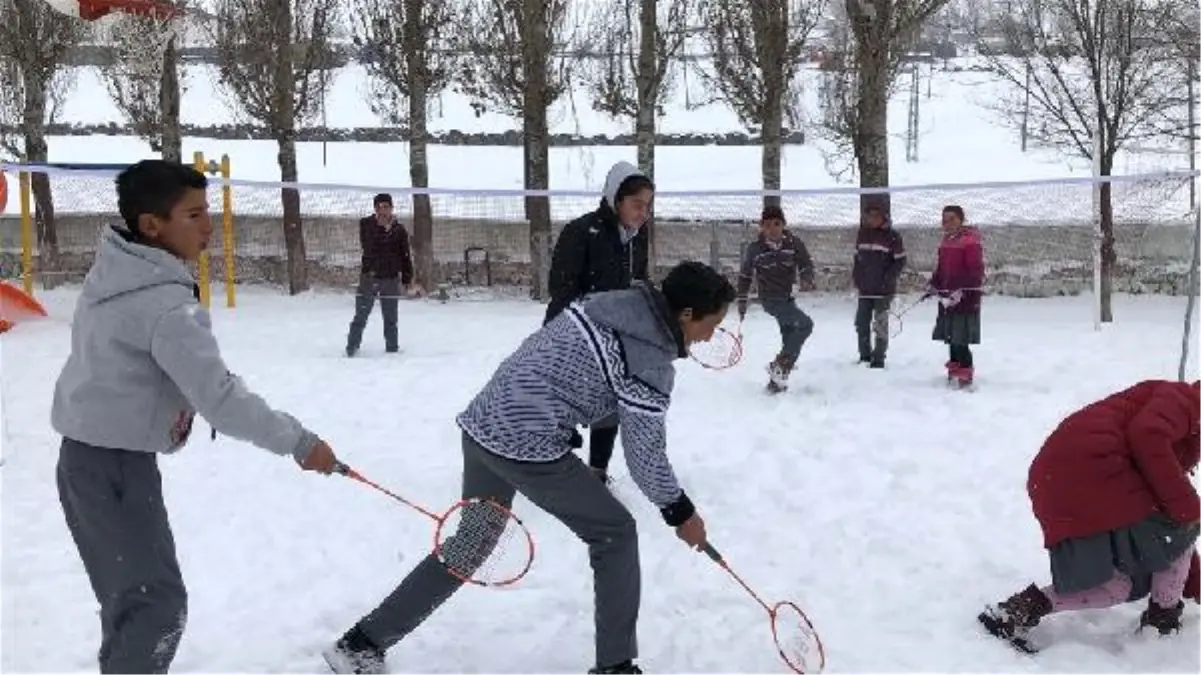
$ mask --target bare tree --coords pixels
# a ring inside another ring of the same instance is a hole
[[[281,182],[297,182],[296,132],[297,128],[317,115],[329,85],[326,73],[334,65],[329,32],[337,24],[338,0],[216,0],[216,46],[221,85],[235,102],[240,113],[265,126],[277,142]],[[306,253],[298,189],[283,186],[281,193],[289,291],[294,295],[308,289]]]
[[[114,62],[100,69],[110,97],[137,134],[148,142],[152,150],[161,154],[167,160],[182,162],[181,102],[184,86],[181,77],[177,32],[184,20],[182,13],[168,19],[146,15],[120,14],[102,23],[102,32],[110,39],[114,53]],[[176,11],[187,12],[181,2],[175,2]]]
[[[0,85],[5,91],[0,97],[0,124],[3,128],[4,151],[37,165],[48,161],[46,129],[69,88],[70,75],[62,66],[67,53],[86,34],[86,24],[57,12],[42,0],[0,0],[0,79]],[[39,264],[45,273],[42,283],[51,287],[57,283],[58,246],[53,199],[49,177],[44,173],[33,173],[31,179],[39,252]]]
[[[457,39],[462,56],[456,84],[472,101],[477,113],[491,108],[521,119],[525,142],[523,169],[525,190],[546,190],[549,186],[549,107],[568,89],[573,59],[562,53],[571,36],[570,0],[463,0]],[[539,300],[546,298],[550,256],[551,220],[549,199],[531,196],[525,199],[525,213],[530,229],[530,254],[533,273],[532,297]]]
[[[376,114],[390,122],[407,126],[409,138],[409,169],[411,185],[415,188],[429,188],[428,146],[429,142],[427,119],[431,97],[437,96],[449,83],[453,68],[453,28],[455,17],[453,0],[354,0],[352,31],[370,80],[369,105]],[[413,196],[413,238],[417,284],[429,289],[433,281],[432,211],[429,194],[416,192]]]
[[[801,117],[799,76],[809,35],[824,13],[825,0],[702,0],[701,9],[707,42],[712,54],[712,72],[705,75],[715,93],[735,111],[744,125],[753,133],[758,132],[762,146],[762,181],[764,190],[779,190],[781,185],[781,149],[786,119],[789,127],[801,126]],[[779,197],[764,197],[765,204],[779,203]]]
[[[688,23],[695,0],[603,0],[593,5],[594,12],[588,25],[587,42],[601,55],[581,62],[582,75],[593,95],[593,107],[614,117],[629,117],[633,122],[639,169],[653,180],[657,118],[664,114],[663,107],[671,93],[674,64],[686,41]],[[653,218],[646,224],[651,252],[651,270],[657,267],[656,233]]]
[[[947,4],[950,0],[843,0],[840,10],[843,17],[844,32],[837,36],[824,69],[820,93],[823,110],[823,128],[836,144],[838,151],[850,148],[861,187],[888,187],[890,178],[890,165],[888,145],[888,105],[898,72],[909,47],[919,36],[926,21]],[[873,202],[888,208],[888,194],[863,196],[864,206]]]
[[[1019,124],[1022,98],[1030,97],[1030,141],[1093,160],[1101,176],[1111,176],[1117,152],[1132,141],[1163,136],[1162,111],[1178,107],[1184,94],[1178,83],[1179,66],[1170,59],[1160,30],[1168,23],[1173,4],[1159,0],[1011,0],[1005,28],[1011,44],[1019,46],[1023,57],[989,56],[990,67],[1008,84],[1012,95],[997,102],[1003,121]],[[1117,261],[1114,244],[1112,190],[1109,181],[1100,185],[1101,271],[1101,321],[1113,321],[1111,298],[1112,277]]]

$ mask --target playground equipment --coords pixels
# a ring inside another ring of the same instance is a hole
[[[227,308],[234,308],[236,304],[236,278],[235,235],[233,221],[232,189],[228,181],[231,174],[231,163],[228,155],[222,155],[220,162],[207,161],[203,152],[198,151],[193,154],[193,166],[198,172],[222,178],[222,231],[224,272],[223,277],[225,287]],[[209,309],[211,300],[211,277],[209,252],[205,251],[199,260],[198,283],[200,290],[200,303]]]
[[[29,294],[17,287],[4,281],[0,281],[0,333],[6,332],[20,322],[47,316],[47,312],[41,304]]]

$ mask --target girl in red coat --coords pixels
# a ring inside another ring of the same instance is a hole
[[[1200,452],[1198,430],[1201,405],[1198,383],[1146,380],[1068,415],[1046,440],[1030,467],[1027,490],[1050,557],[1051,585],[1040,588],[1033,584],[977,617],[990,633],[1030,652],[1027,635],[1045,616],[1058,612],[1109,607],[1151,596],[1140,620],[1140,629],[1151,625],[1163,636],[1179,630],[1185,595],[1201,603],[1195,547],[1201,510],[1197,492],[1187,476],[1196,469]]]
[[[947,205],[942,212],[943,238],[938,249],[936,268],[929,282],[929,289],[925,297],[939,295],[938,315],[931,339],[949,344],[949,359],[946,364],[948,380],[965,387],[971,385],[974,375],[973,355],[969,346],[980,342],[981,330],[980,314],[981,304],[981,289],[984,279],[984,258],[980,234],[977,228],[966,226],[964,210],[958,205]]]

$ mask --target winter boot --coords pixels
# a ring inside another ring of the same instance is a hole
[[[978,616],[978,620],[991,635],[1009,642],[1023,651],[1032,651],[1027,642],[1028,633],[1046,616],[1052,612],[1051,602],[1037,586],[1031,584],[1027,588],[994,606],[990,605]]]
[[[385,673],[385,654],[356,624],[330,648],[321,653],[331,671],[340,675],[350,674],[359,675],[380,675]]]
[[[1161,636],[1166,636],[1174,632],[1179,632],[1181,627],[1181,618],[1184,607],[1184,601],[1178,601],[1174,607],[1165,608],[1150,600],[1146,610],[1141,614],[1139,631],[1149,626],[1156,629]]]
[[[872,359],[871,339],[870,334],[865,335],[860,335],[858,338],[859,363],[870,363]]]
[[[631,661],[627,661],[609,666],[592,668],[587,672],[591,675],[624,674],[641,675],[643,671]]]
[[[973,382],[974,372],[974,368],[969,366],[965,367],[961,366],[954,372],[954,379],[961,388],[967,388],[971,386]]]
[[[945,364],[947,375],[947,381],[950,382],[956,379],[956,376],[961,367],[959,363],[953,360],[948,360]]]
[[[788,386],[788,380],[795,361],[779,354],[768,366],[769,380],[767,387],[768,391],[772,393],[780,393],[787,390]]]

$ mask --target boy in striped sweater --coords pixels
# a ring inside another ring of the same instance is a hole
[[[600,293],[576,301],[523,342],[498,368],[488,383],[456,419],[462,431],[463,498],[489,498],[509,508],[518,491],[564,523],[589,547],[595,594],[596,664],[591,673],[638,673],[636,631],[640,600],[640,569],[637,531],[633,516],[570,449],[573,429],[616,414],[631,478],[682,540],[697,550],[706,543],[705,524],[678,481],[666,453],[666,414],[671,402],[675,360],[686,357],[690,343],[709,340],[735,298],[735,289],[721,274],[700,262],[683,262],[670,271],[659,290],[640,281],[631,288]],[[385,651],[414,630],[462,585],[432,553],[414,569],[382,603],[348,630],[323,656],[336,673],[382,673]]]

